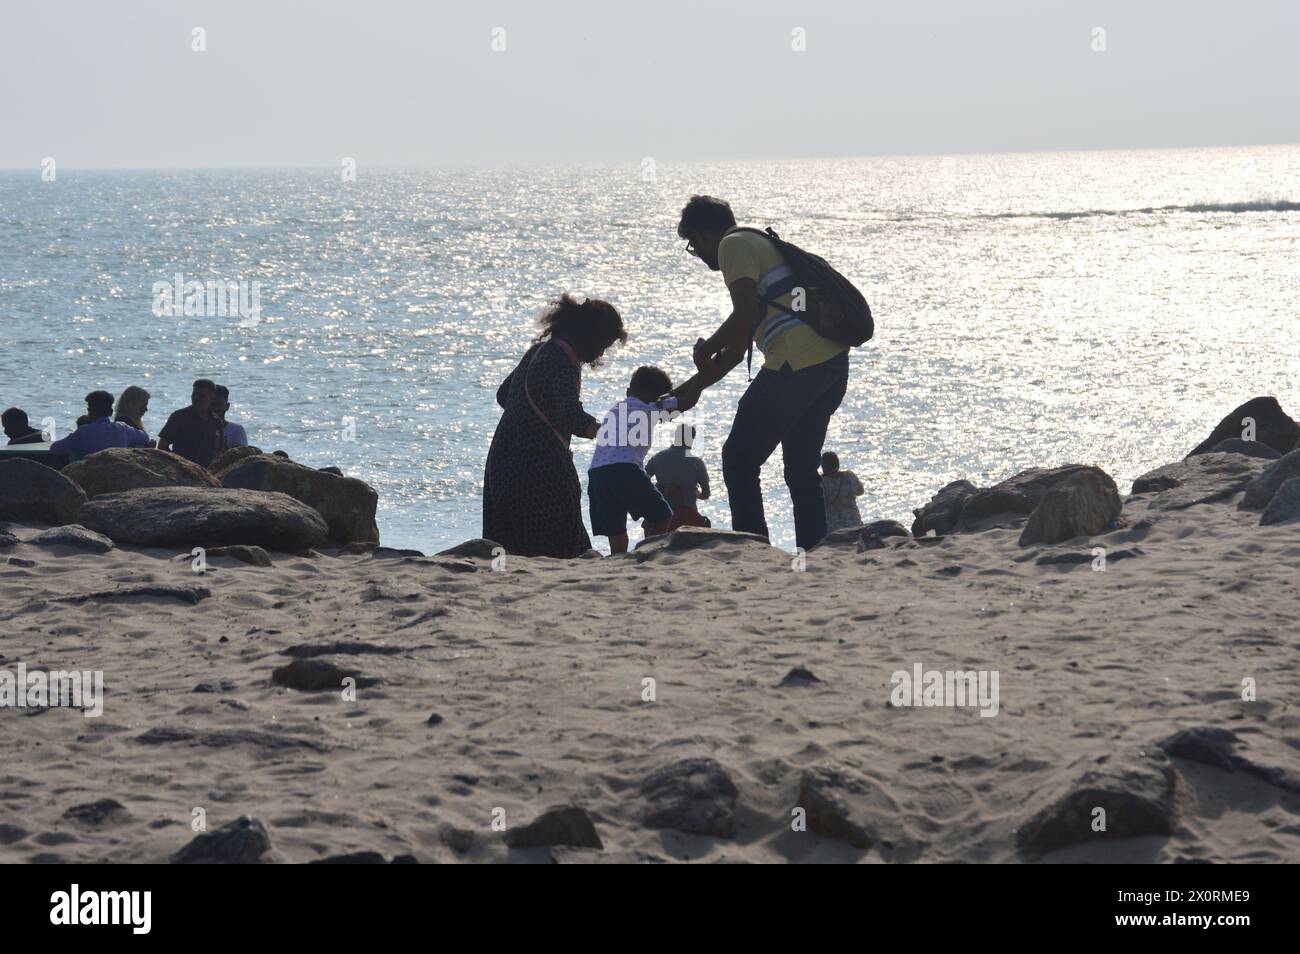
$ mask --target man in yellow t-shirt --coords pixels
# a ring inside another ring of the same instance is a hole
[[[742,397],[721,456],[734,529],[768,536],[760,482],[761,468],[779,444],[782,448],[785,480],[793,503],[797,546],[808,550],[826,535],[827,519],[818,466],[829,421],[845,395],[848,372],[847,346],[820,335],[792,310],[794,276],[771,242],[761,234],[739,230],[729,205],[722,199],[694,195],[683,210],[677,232],[687,243],[687,250],[715,271],[721,271],[732,301],[732,313],[711,337],[697,339],[693,357],[698,373],[674,391],[680,411],[693,407],[702,391],[718,381],[746,357],[751,344],[764,355],[763,365]]]

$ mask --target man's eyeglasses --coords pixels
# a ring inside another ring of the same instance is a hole
[[[688,241],[686,245],[686,251],[693,256],[699,257],[699,253],[696,249],[691,241]]]

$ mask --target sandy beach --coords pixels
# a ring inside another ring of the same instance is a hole
[[[104,554],[32,541],[44,528],[10,522],[16,543],[0,552],[0,597],[7,608],[1,668],[103,670],[103,715],[64,708],[0,708],[5,764],[0,774],[0,862],[165,862],[195,839],[199,817],[209,833],[251,815],[260,861],[305,862],[346,855],[422,861],[1300,862],[1300,677],[1296,665],[1300,540],[1295,523],[1264,527],[1232,498],[1172,510],[1158,492],[1126,498],[1121,530],[1049,546],[1018,545],[1022,517],[996,529],[931,538],[891,537],[863,551],[852,532],[835,535],[800,561],[760,540],[724,531],[684,529],[615,559],[496,558],[476,545],[440,558],[331,546],[301,557],[272,552],[269,568],[215,555],[201,574],[180,549],[117,546]],[[894,673],[923,669],[997,672],[997,714],[973,706],[896,706]],[[340,676],[356,679],[355,700],[345,699]],[[579,809],[525,828],[553,808]],[[1095,807],[1106,810],[1106,831],[1094,831]]]

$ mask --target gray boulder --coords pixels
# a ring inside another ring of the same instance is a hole
[[[1189,453],[1189,457],[1209,452],[1222,442],[1232,438],[1241,439],[1246,429],[1245,418],[1252,418],[1255,423],[1255,440],[1283,454],[1295,449],[1300,440],[1300,425],[1285,413],[1275,397],[1255,397],[1241,405],[1222,419],[1209,436]]]
[[[932,529],[939,535],[944,535],[956,530],[966,500],[979,492],[979,488],[965,479],[948,483],[936,493],[927,504],[920,509],[914,511],[915,518],[911,530],[913,536],[924,536]]]
[[[101,495],[155,487],[179,486],[184,487],[217,487],[221,484],[202,467],[177,454],[152,448],[110,448],[89,455],[66,467],[62,473],[84,490],[88,497],[93,498]]]
[[[1041,806],[1015,834],[1018,849],[1029,855],[1039,855],[1076,844],[1149,835],[1170,835],[1177,817],[1174,799],[1175,774],[1173,765],[1161,750],[1142,752],[1122,751],[1088,759],[1088,767],[1057,791],[1048,793]],[[1104,809],[1105,830],[1096,830],[1097,809]]]
[[[208,466],[207,470],[219,479],[221,474],[232,468],[237,463],[248,457],[259,455],[264,453],[259,447],[249,445],[230,448],[218,454]]]
[[[892,537],[908,538],[910,534],[906,527],[897,521],[885,519],[872,522],[868,524],[842,528],[828,533],[817,546],[821,547],[847,545],[860,546],[865,536],[879,540]]]
[[[1249,441],[1238,438],[1229,438],[1216,445],[1211,449],[1211,453],[1234,453],[1271,460],[1276,460],[1283,456],[1280,452],[1269,446],[1258,441]]]
[[[799,790],[796,797],[797,807],[804,809],[808,830],[823,837],[843,841],[855,848],[865,851],[873,846],[872,823],[865,811],[866,806],[884,807],[885,802],[881,800],[875,784],[840,765],[828,764],[805,771],[801,778]]]
[[[1093,475],[1104,485],[1115,488],[1114,481],[1101,469],[1093,466],[1072,464],[1053,468],[1032,468],[1021,472],[984,490],[979,491],[965,500],[961,513],[958,530],[979,530],[985,521],[1005,515],[1028,515],[1036,508],[1046,493],[1053,488],[1083,474]]]
[[[221,485],[227,488],[283,493],[307,505],[319,513],[327,522],[329,539],[339,543],[362,542],[378,542],[379,536],[376,520],[377,494],[373,488],[359,479],[340,476],[305,466],[275,455],[255,455],[246,457],[220,473]]]
[[[1115,482],[1100,472],[1084,471],[1053,487],[1044,494],[1038,505],[1032,512],[1018,540],[1021,546],[1039,543],[1051,544],[1081,536],[1090,536],[1101,532],[1120,516],[1122,504]]]
[[[689,527],[684,526],[640,544],[633,553],[633,558],[639,563],[669,554],[676,554],[693,550],[710,550],[724,544],[739,544],[760,545],[764,552],[772,549],[766,539],[755,534],[721,529]]]
[[[0,519],[31,523],[59,526],[77,522],[79,513],[87,498],[83,490],[58,471],[32,460],[19,459],[0,462]]]
[[[170,858],[173,864],[258,864],[262,857],[272,847],[270,835],[261,819],[245,815],[212,832],[203,832]]]
[[[1276,492],[1261,517],[1260,526],[1292,523],[1300,521],[1300,477],[1288,479]]]
[[[297,658],[285,665],[274,669],[272,675],[272,684],[303,691],[337,691],[343,689],[345,679],[353,679],[356,688],[369,688],[378,684],[378,679],[363,676],[354,668],[343,668],[324,658]]]
[[[294,553],[324,544],[328,530],[323,518],[311,508],[283,494],[233,489],[164,487],[99,496],[84,505],[80,521],[90,529],[105,534],[119,544],[164,547],[212,547],[241,544]]]
[[[258,546],[235,545],[218,547],[208,549],[206,553],[207,557],[230,557],[251,565],[262,567],[271,567],[273,563],[265,550]]]
[[[642,823],[653,829],[669,829],[721,838],[733,838],[736,829],[735,808],[738,790],[722,766],[712,758],[688,758],[665,766],[648,776],[641,786],[641,793],[647,802]]]
[[[455,557],[467,557],[483,559],[493,559],[495,550],[499,549],[504,553],[504,548],[497,542],[482,538],[474,538],[463,542],[452,547],[438,552],[436,556]]]
[[[1133,484],[1132,495],[1154,495],[1149,504],[1150,509],[1173,511],[1196,505],[1224,501],[1243,491],[1250,482],[1268,467],[1269,461],[1234,453],[1205,453],[1166,465],[1139,476]]]
[[[509,847],[519,849],[562,846],[602,849],[603,844],[588,813],[580,807],[557,807],[547,811],[530,824],[507,832],[503,838]]]
[[[1283,484],[1289,480],[1300,476],[1300,449],[1289,453],[1269,465],[1246,485],[1243,499],[1239,505],[1239,510],[1262,510],[1267,507]]]
[[[49,529],[32,538],[31,543],[44,546],[65,546],[96,553],[106,553],[114,548],[114,542],[107,537],[89,530],[82,526],[73,524]]]

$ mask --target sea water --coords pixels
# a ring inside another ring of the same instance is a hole
[[[849,391],[825,442],[864,483],[863,517],[905,519],[940,486],[959,477],[986,484],[1033,465],[1099,464],[1126,487],[1141,472],[1185,455],[1228,410],[1254,395],[1273,394],[1300,416],[1300,146],[1221,149],[464,169],[357,169],[353,180],[336,170],[78,171],[0,173],[0,401],[68,433],[91,390],[141,385],[152,393],[145,427],[154,435],[169,412],[188,403],[190,381],[206,376],[232,388],[232,411],[254,444],[314,466],[336,465],[376,487],[383,542],[431,551],[480,534],[482,466],[499,412],[494,391],[528,345],[545,304],[563,290],[610,299],[624,315],[630,340],[584,377],[583,404],[597,418],[621,397],[636,366],[657,363],[677,381],[692,373],[691,345],[725,319],[729,301],[721,279],[688,254],[674,232],[680,207],[693,192],[727,197],[743,223],[767,227],[831,261],[864,290],[877,320],[876,339],[852,353]],[[746,379],[742,364],[690,413],[715,492],[700,508],[720,527],[730,524],[718,453]],[[791,549],[794,531],[778,451],[763,472],[773,542]],[[197,295],[188,310],[176,284],[229,290],[224,309]],[[575,463],[584,479],[592,444],[575,439]]]

